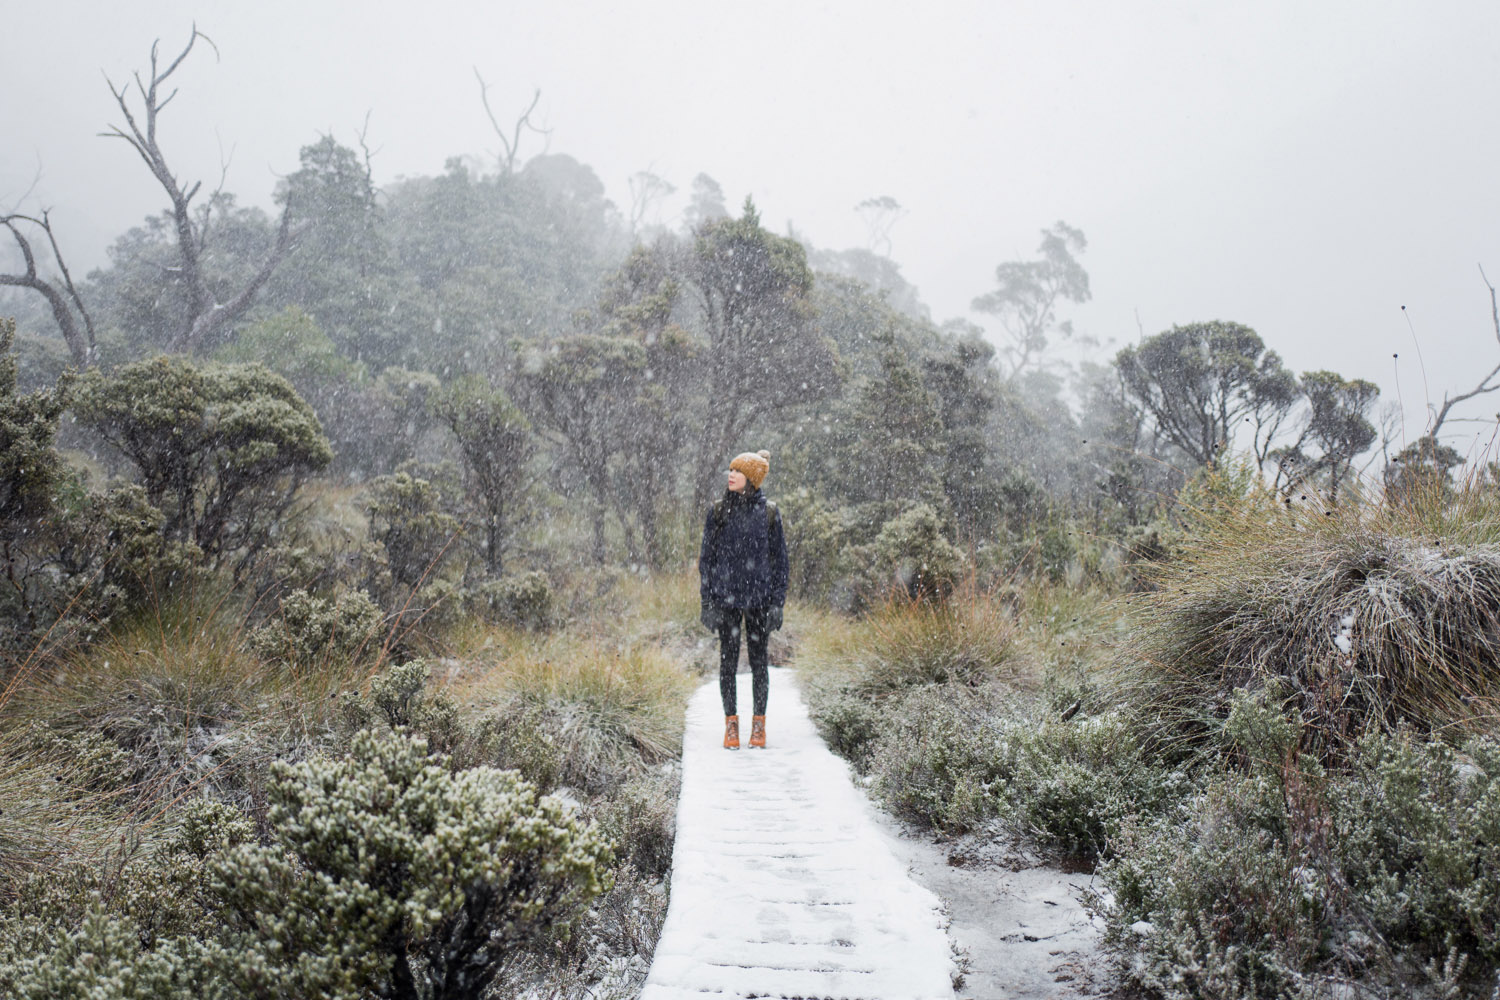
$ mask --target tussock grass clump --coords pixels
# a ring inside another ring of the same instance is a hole
[[[860,695],[876,697],[915,687],[953,684],[974,688],[996,680],[1019,684],[1030,679],[1013,654],[1014,622],[1000,602],[981,592],[941,604],[896,598],[862,621],[854,689]]]
[[[1037,684],[1030,662],[1015,655],[1016,628],[1010,609],[997,597],[968,588],[942,605],[898,596],[861,620],[806,609],[809,638],[797,657],[813,719],[832,748],[864,772],[887,722],[905,701],[926,690],[953,701],[988,700],[999,691],[1030,690]]]
[[[453,696],[462,703],[482,705],[496,725],[502,757],[544,786],[560,785],[595,793],[615,788],[646,767],[677,758],[681,750],[683,711],[695,681],[657,646],[618,642],[560,633],[531,642],[505,642],[480,653],[486,660],[477,674],[454,685]]]
[[[362,682],[364,670],[346,662],[330,661],[311,671],[266,665],[246,647],[244,617],[230,602],[207,598],[168,605],[117,630],[89,648],[71,651],[14,687],[4,705],[0,728],[11,733],[40,725],[56,738],[79,746],[106,745],[118,752],[110,782],[96,774],[94,784],[112,784],[110,800],[142,818],[191,792],[213,794],[244,802],[259,787],[266,765],[278,756],[304,754],[328,732],[337,710],[337,693]]]
[[[1286,692],[1284,708],[1301,714],[1305,746],[1338,750],[1369,727],[1389,732],[1402,725],[1453,735],[1494,729],[1500,709],[1500,504],[1492,491],[1474,488],[1450,498],[1414,498],[1399,507],[1355,500],[1325,507],[1315,496],[1284,503],[1262,491],[1226,498],[1187,513],[1190,530],[1181,558],[1161,566],[1155,578],[1157,590],[1131,598],[1133,630],[1124,648],[1126,663],[1139,673],[1133,686],[1139,702],[1160,705],[1169,728],[1183,735],[1201,734],[1203,722],[1225,717],[1232,691],[1277,685]]]

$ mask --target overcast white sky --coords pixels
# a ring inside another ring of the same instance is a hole
[[[0,208],[8,208],[42,171],[29,207],[52,206],[66,246],[81,264],[98,262],[108,241],[165,202],[127,145],[95,136],[116,116],[102,73],[118,81],[145,67],[153,38],[175,54],[196,22],[220,50],[195,52],[180,74],[181,95],[161,119],[162,144],[182,174],[216,181],[222,149],[234,153],[226,187],[246,202],[268,205],[276,176],[296,168],[298,148],[327,131],[349,144],[368,111],[377,182],[440,171],[448,156],[494,149],[472,70],[485,74],[497,112],[520,111],[538,86],[551,149],[592,165],[618,204],[629,206],[628,175],[648,168],[686,191],[700,170],[719,180],[732,207],[753,194],[769,226],[792,225],[821,247],[863,246],[867,235],[855,203],[890,194],[908,211],[892,232],[893,255],[940,319],[969,315],[968,302],[991,287],[995,264],[1032,255],[1041,229],[1060,218],[1086,232],[1094,301],[1070,311],[1078,329],[1114,347],[1172,324],[1218,318],[1250,324],[1298,371],[1321,368],[1377,381],[1390,401],[1400,392],[1414,434],[1428,399],[1468,387],[1500,360],[1479,264],[1500,281],[1500,4],[1493,2],[940,2],[542,2],[234,1],[13,0],[4,12],[0,60]],[[1499,395],[1468,405],[1466,416],[1495,418]],[[1488,441],[1493,424],[1453,428]]]

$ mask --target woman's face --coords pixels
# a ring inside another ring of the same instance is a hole
[[[727,474],[727,483],[729,491],[739,492],[743,491],[747,483],[745,475],[739,471],[731,469]]]

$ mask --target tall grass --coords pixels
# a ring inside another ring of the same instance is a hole
[[[1453,735],[1495,731],[1500,712],[1500,493],[1472,483],[1453,493],[1427,491],[1396,505],[1354,497],[1332,506],[1313,494],[1284,501],[1260,490],[1188,510],[1182,556],[1157,568],[1154,591],[1129,598],[1132,631],[1124,646],[1125,691],[1136,703],[1160,706],[1166,726],[1179,732],[1202,731],[1226,715],[1231,695],[1237,689],[1280,691],[1284,709],[1301,715],[1308,745],[1336,750],[1370,726],[1389,731],[1404,726]]]
[[[876,699],[917,687],[953,685],[975,688],[995,682],[1026,686],[1036,681],[1030,665],[1015,655],[1016,626],[1012,609],[998,595],[969,588],[938,604],[895,596],[863,618],[857,620],[829,614],[818,615],[797,661],[818,683],[839,685],[857,696]]]
[[[598,761],[628,749],[650,764],[680,755],[683,711],[695,681],[660,648],[649,644],[620,644],[580,635],[554,635],[526,642],[493,647],[489,657],[481,655],[468,675],[454,684],[451,694],[461,703],[482,711],[489,706],[505,706],[518,701],[547,707],[555,739],[572,744],[583,757]]]
[[[150,832],[183,799],[205,795],[230,800],[258,813],[264,776],[272,759],[302,756],[327,739],[338,711],[338,692],[361,685],[373,666],[333,660],[309,671],[266,665],[247,650],[248,610],[236,594],[211,588],[159,603],[90,645],[73,647],[39,658],[0,695],[0,874],[6,879],[31,866],[61,863],[78,851],[90,854]]]

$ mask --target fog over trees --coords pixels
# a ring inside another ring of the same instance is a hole
[[[1162,1000],[1364,994],[1492,997],[1499,970],[1500,466],[1500,299],[1485,269],[1500,221],[1485,114],[1500,101],[1499,7],[1158,6],[953,3],[920,14],[898,4],[424,9],[264,1],[193,21],[197,0],[161,0],[178,18],[153,46],[141,12],[62,1],[7,13],[15,74],[0,144],[0,994],[38,998],[639,996],[670,897],[687,701],[715,668],[731,683],[738,647],[714,661],[716,610],[694,564],[730,514],[760,537],[760,497],[723,494],[734,455],[769,454],[765,538],[786,540],[791,580],[766,611],[778,698],[797,699],[872,797],[977,880],[1013,863],[1092,871],[1088,950],[1048,953],[1045,982],[1084,993],[1111,982]],[[799,856],[779,875],[818,890],[817,861]]]
[[[1328,371],[1295,372],[1248,325],[1211,316],[1153,333],[1090,364],[1059,348],[1091,338],[1075,329],[1073,312],[1092,298],[1086,230],[1062,220],[1039,231],[1032,254],[993,264],[993,286],[974,289],[973,310],[995,323],[988,333],[963,319],[939,322],[889,253],[905,208],[889,194],[852,202],[868,228],[866,246],[839,250],[770,231],[751,197],[735,212],[720,182],[698,172],[679,222],[664,225],[652,207],[675,188],[649,170],[633,176],[630,207],[617,207],[593,169],[553,144],[537,117],[539,91],[507,112],[479,73],[475,96],[500,146],[489,160],[452,156],[441,173],[376,184],[369,134],[311,136],[273,192],[276,215],[241,206],[237,193],[187,176],[169,160],[180,71],[219,49],[196,28],[179,48],[159,42],[127,85],[106,81],[117,112],[105,135],[128,144],[162,193],[162,211],[116,237],[105,264],[78,276],[47,212],[9,214],[4,310],[16,316],[17,392],[65,385],[81,369],[59,441],[92,454],[106,472],[139,482],[166,541],[246,565],[270,542],[300,483],[319,468],[356,481],[401,475],[404,514],[451,526],[476,553],[475,573],[499,578],[511,552],[535,554],[539,529],[556,513],[588,524],[590,560],[660,567],[682,557],[682,535],[714,492],[726,457],[753,444],[770,448],[796,524],[828,535],[802,544],[839,553],[820,587],[859,573],[848,554],[874,544],[884,526],[921,506],[948,537],[1005,559],[1038,524],[1077,518],[1116,536],[1146,526],[1194,471],[1246,457],[1273,486],[1333,495],[1362,478],[1373,483],[1401,446],[1374,383]],[[422,546],[391,564],[398,580],[423,552]]]

